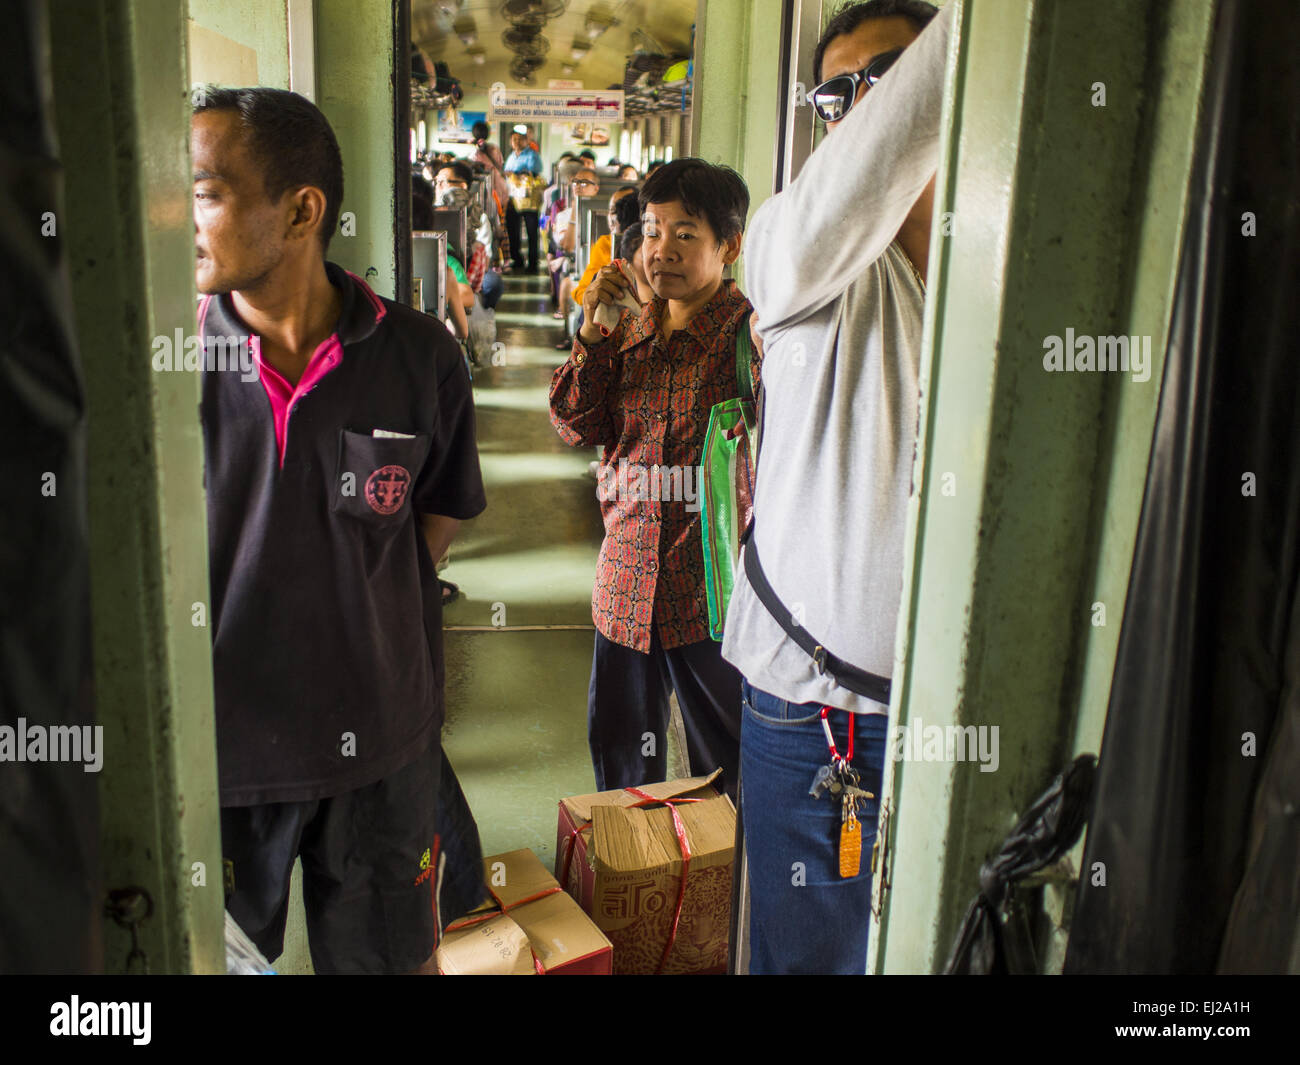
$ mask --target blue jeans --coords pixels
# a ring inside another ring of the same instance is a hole
[[[848,719],[856,726],[853,765],[861,775],[860,787],[876,796],[860,805],[862,853],[859,875],[844,880],[839,876],[840,801],[826,793],[816,800],[808,792],[817,769],[831,760],[820,718],[821,703],[793,704],[742,682],[741,793],[746,854],[750,883],[750,974],[865,974],[871,903],[871,851],[875,838],[887,737],[887,716],[833,710],[828,717],[839,753],[846,753]]]
[[[502,276],[498,271],[489,269],[485,272],[479,296],[482,306],[486,309],[494,309],[504,291],[504,284]]]

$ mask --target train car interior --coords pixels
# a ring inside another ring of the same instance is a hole
[[[0,568],[0,973],[72,975],[268,973],[1238,975],[1300,973],[1300,420],[1300,66],[1300,20],[1287,0],[18,0],[4,49],[6,330],[0,388],[11,425]]]

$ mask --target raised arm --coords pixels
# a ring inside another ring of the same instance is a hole
[[[623,331],[630,323],[630,313],[624,313],[611,334],[605,337],[594,323],[597,308],[601,303],[613,305],[627,293],[627,282],[616,266],[610,265],[602,269],[583,296],[584,322],[575,338],[570,358],[554,375],[549,396],[552,423],[561,437],[572,446],[614,445],[617,441],[614,413],[611,409],[610,394],[619,376],[620,357],[618,353]]]
[[[449,265],[446,269],[446,299],[448,312],[453,322],[453,331],[455,336],[460,339],[468,338],[468,321],[460,291],[461,286],[452,268]]]
[[[794,183],[759,207],[746,233],[744,263],[746,286],[766,331],[791,325],[836,298],[879,256],[894,238],[937,168],[945,68],[955,3],[949,2],[878,82],[811,154]]]

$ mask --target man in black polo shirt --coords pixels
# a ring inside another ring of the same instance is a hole
[[[378,297],[359,279],[324,259],[342,199],[342,164],[333,132],[315,105],[290,92],[258,88],[202,91],[196,100],[192,136],[200,329],[206,354],[201,411],[205,436],[217,734],[228,910],[270,960],[282,952],[291,864],[300,853],[310,949],[317,972],[402,972],[432,968],[437,850],[434,825],[443,711],[441,600],[433,566],[460,524],[484,509],[469,379],[457,346],[437,320]],[[248,338],[257,374],[222,371],[212,353],[233,348]]]

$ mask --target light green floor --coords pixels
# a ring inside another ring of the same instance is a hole
[[[481,517],[463,524],[442,577],[459,585],[462,595],[444,614],[447,718],[442,739],[478,822],[485,855],[528,846],[549,866],[553,863],[557,805],[562,796],[595,790],[586,737],[586,696],[593,642],[590,603],[597,555],[603,533],[593,478],[586,472],[595,450],[565,446],[549,423],[547,397],[551,376],[568,354],[552,348],[562,329],[551,317],[545,278],[506,276],[506,289],[495,314],[505,365],[474,368],[474,384],[479,450],[488,504]]]

